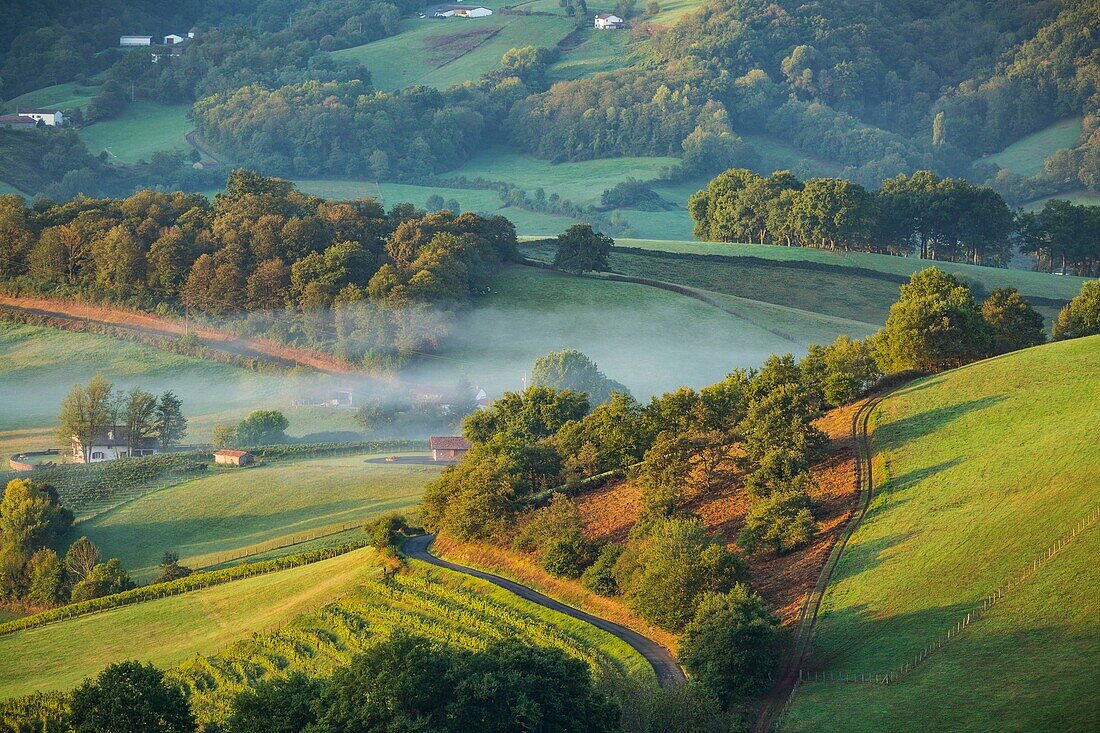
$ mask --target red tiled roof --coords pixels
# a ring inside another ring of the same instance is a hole
[[[25,108],[20,110],[20,114],[55,114],[61,111],[56,109],[32,108]]]
[[[248,451],[240,450],[221,449],[214,452],[214,455],[218,456],[237,457],[242,457],[249,455]]]
[[[21,124],[35,125],[37,124],[35,120],[31,118],[18,115],[0,115],[0,123],[4,124],[8,124],[12,123]]]
[[[471,443],[461,436],[432,436],[429,440],[429,445],[432,450],[469,450],[471,447]]]

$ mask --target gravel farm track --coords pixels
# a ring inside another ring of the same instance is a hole
[[[233,354],[286,367],[305,366],[323,372],[335,374],[363,374],[359,370],[333,356],[317,351],[287,346],[268,339],[240,336],[208,326],[112,306],[49,298],[0,295],[0,311],[36,316],[52,320],[55,326],[72,330],[81,330],[83,324],[106,326],[148,336],[175,338],[191,332],[199,339],[203,346]]]
[[[858,504],[832,549],[801,609],[796,624],[795,639],[791,650],[784,662],[777,680],[763,702],[752,733],[769,733],[777,724],[786,706],[793,696],[803,664],[808,656],[824,593],[832,578],[848,541],[866,515],[873,495],[872,453],[868,429],[870,417],[880,403],[893,389],[865,401],[853,415],[851,431],[852,452],[856,456],[854,481],[859,492]]]
[[[646,659],[653,668],[661,687],[668,688],[683,684],[686,680],[685,674],[669,650],[655,641],[623,626],[564,604],[521,584],[499,576],[444,560],[432,554],[429,549],[435,535],[421,535],[407,540],[401,550],[410,558],[487,581],[505,589],[524,599],[579,620],[586,622],[613,635],[628,644]]]

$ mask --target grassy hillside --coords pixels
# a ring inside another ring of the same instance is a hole
[[[716,243],[692,241],[658,241],[618,238],[615,243],[620,246],[670,252],[694,254],[755,257],[779,262],[798,261],[867,269],[899,277],[909,277],[912,273],[933,265],[968,281],[981,284],[987,290],[999,287],[1015,287],[1026,296],[1068,300],[1077,294],[1086,279],[1072,276],[1059,276],[1025,270],[997,268],[867,253],[832,251],[823,249],[737,243]]]
[[[502,56],[508,49],[532,45],[551,47],[568,34],[574,25],[565,17],[557,3],[550,6],[559,13],[553,16],[531,16],[505,15],[498,12],[489,17],[472,19],[452,18],[448,19],[418,18],[414,17],[403,20],[399,34],[375,42],[335,52],[335,57],[361,63],[370,70],[373,85],[378,89],[391,90],[418,84],[443,88],[478,78],[486,72],[498,67]],[[487,1],[486,6],[494,9],[506,3]]]
[[[409,510],[418,502],[425,484],[439,474],[439,466],[376,462],[382,456],[361,454],[283,462],[253,468],[214,471],[209,475],[148,494],[74,527],[72,536],[88,535],[107,557],[118,557],[137,579],[147,581],[156,576],[159,559],[166,549],[180,553],[182,564],[198,567],[216,564],[225,556],[244,550],[334,530],[388,511]]]
[[[1071,147],[1080,135],[1082,128],[1082,118],[1074,117],[1057,122],[1040,131],[1027,136],[1013,143],[1000,152],[980,159],[984,162],[990,163],[1024,176],[1031,176],[1043,171],[1045,160],[1060,149]]]
[[[1025,204],[1023,208],[1028,211],[1033,211],[1041,209],[1048,200],[1056,199],[1067,200],[1076,205],[1081,205],[1100,206],[1100,193],[1097,193],[1082,189],[1053,195],[1037,199]]]
[[[1097,507],[1096,483],[1100,475],[1100,456],[1094,439],[1100,432],[1100,387],[1099,336],[1029,349],[917,382],[885,400],[877,415],[873,439],[881,489],[867,517],[850,542],[827,594],[814,642],[813,663],[822,670],[840,674],[886,673],[938,639],[1006,581],[1016,576]],[[784,728],[793,731],[878,731],[904,720],[906,728],[934,730],[1088,730],[1100,722],[1097,708],[1086,703],[1096,680],[1089,662],[1100,650],[1100,575],[1093,560],[1100,545],[1100,526],[1095,524],[1028,581],[1008,593],[993,609],[899,682],[887,687],[856,684],[804,684]]]
[[[134,163],[143,159],[148,161],[154,152],[167,150],[184,149],[189,147],[184,137],[194,127],[187,117],[191,105],[163,105],[150,102],[139,101],[126,105],[123,114],[116,118],[88,125],[79,132],[93,156],[106,149],[113,160],[125,163]]]
[[[0,666],[0,699],[37,691],[69,689],[110,663],[124,659],[137,659],[168,668],[198,654],[212,654],[255,632],[270,630],[357,587],[380,570],[374,550],[367,548],[316,563],[170,597],[114,609],[0,637],[0,653],[9,662]]]
[[[489,392],[521,388],[523,375],[538,356],[564,347],[578,348],[593,358],[609,376],[624,383],[640,398],[688,384],[696,387],[715,382],[734,367],[759,365],[771,352],[803,351],[809,340],[831,341],[843,330],[835,321],[804,314],[804,333],[794,338],[770,332],[771,312],[746,302],[737,317],[705,303],[648,286],[577,278],[526,267],[512,267],[497,276],[490,293],[460,318],[443,350],[420,367],[423,376],[461,371],[472,383],[483,385]]]
[[[69,82],[50,86],[28,92],[9,100],[5,106],[13,112],[25,107],[42,108],[56,108],[67,112],[78,107],[85,107],[99,92],[99,85],[83,86],[73,82]]]
[[[25,193],[13,186],[0,180],[0,195],[9,194],[14,194],[26,197]]]

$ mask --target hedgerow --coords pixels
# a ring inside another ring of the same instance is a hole
[[[368,541],[362,540],[253,563],[249,563],[219,570],[195,573],[173,581],[144,586],[120,593],[62,606],[40,613],[15,619],[0,625],[0,636],[58,621],[146,601],[163,598],[242,579],[302,566],[329,559],[368,546]]]

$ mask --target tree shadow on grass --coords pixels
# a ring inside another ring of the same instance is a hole
[[[873,436],[876,452],[897,448],[909,442],[933,433],[969,413],[989,408],[1007,398],[1003,396],[988,396],[942,407],[927,409],[881,425],[876,428]]]

